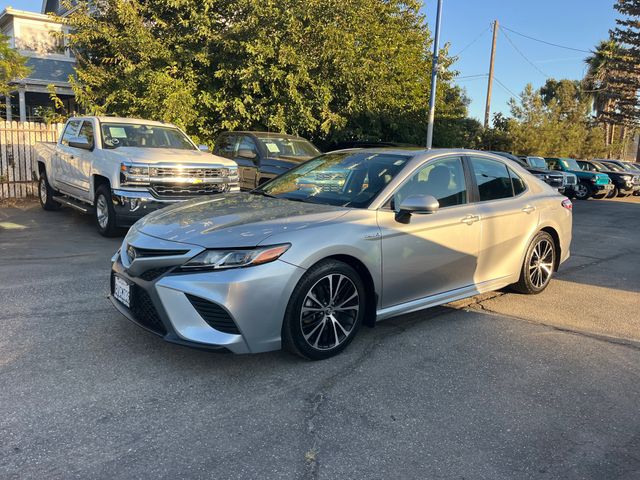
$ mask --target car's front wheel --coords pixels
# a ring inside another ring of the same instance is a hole
[[[535,237],[527,250],[521,271],[520,277],[518,282],[511,286],[515,291],[526,294],[537,294],[543,291],[548,285],[551,279],[553,273],[557,255],[555,243],[551,235],[545,231],[541,231]]]
[[[312,360],[319,360],[331,357],[345,349],[355,336],[362,322],[365,308],[365,289],[361,278],[352,267],[342,262],[330,259],[319,263],[307,271],[294,290],[286,310],[282,331],[283,346],[292,352]]]
[[[585,200],[589,198],[592,194],[592,190],[590,186],[584,182],[579,182],[576,186],[574,191],[575,195],[575,198],[581,200]]]
[[[94,203],[95,211],[95,219],[97,228],[100,234],[106,237],[114,236],[117,234],[116,219],[116,213],[113,205],[110,188],[107,184],[102,184],[97,189]]]

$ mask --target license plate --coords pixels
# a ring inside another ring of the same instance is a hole
[[[119,301],[127,307],[130,307],[130,286],[128,282],[122,278],[118,276],[114,276],[114,290],[113,297]]]

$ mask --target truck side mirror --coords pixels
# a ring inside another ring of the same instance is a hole
[[[93,148],[93,144],[89,142],[89,140],[85,137],[71,137],[68,142],[68,146],[70,147],[83,149],[88,150],[92,150]]]

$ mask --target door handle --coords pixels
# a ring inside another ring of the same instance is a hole
[[[529,214],[536,210],[536,208],[537,207],[528,205],[523,208],[522,209],[523,212]]]
[[[480,220],[480,217],[476,215],[472,215],[470,214],[461,219],[462,224],[463,223],[465,223],[468,225],[470,225]]]

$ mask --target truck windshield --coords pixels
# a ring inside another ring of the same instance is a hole
[[[575,159],[570,159],[564,158],[566,159],[561,159],[561,161],[564,167],[570,170],[578,171],[582,170]]]
[[[121,147],[152,148],[166,148],[190,150],[196,150],[196,148],[186,136],[177,128],[153,125],[129,123],[102,123],[101,126],[103,148],[110,149]]]
[[[307,140],[300,138],[292,138],[284,136],[262,136],[258,135],[257,138],[264,146],[270,157],[290,157],[308,159],[316,156],[320,154],[317,148]]]
[[[544,158],[538,157],[528,157],[529,163],[531,166],[535,168],[546,169],[548,168],[546,162]]]
[[[371,202],[397,174],[411,157],[406,155],[364,152],[350,152],[346,153],[331,153],[322,155],[290,170],[266,184],[254,193],[297,201],[322,204],[366,208]]]

